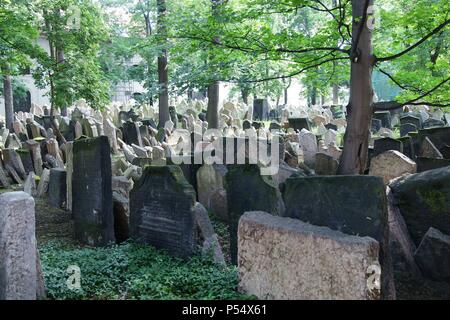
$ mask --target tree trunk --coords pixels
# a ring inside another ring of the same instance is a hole
[[[316,103],[317,91],[315,86],[313,86],[311,92],[311,105],[316,105]]]
[[[371,31],[363,17],[366,13],[365,1],[357,0],[352,0],[353,16],[352,36],[354,44],[352,49],[351,60],[350,97],[347,109],[348,116],[347,121],[347,126],[344,138],[344,148],[339,167],[338,174],[363,174],[366,168],[368,151],[369,131],[372,115],[373,91],[371,78],[374,58],[372,54]],[[373,0],[368,0],[368,6],[373,5]]]
[[[165,123],[170,120],[169,109],[168,81],[167,53],[167,49],[163,49],[161,54],[158,58],[158,68],[159,90],[159,127],[164,127]],[[158,16],[158,33],[161,37],[161,40],[165,45],[167,41],[166,32],[165,18],[166,12],[166,0],[157,0]]]
[[[14,116],[13,99],[12,77],[11,77],[9,65],[8,65],[3,68],[3,91],[5,107],[5,122],[6,128],[12,131],[13,129]]]
[[[56,49],[57,62],[59,66],[59,64],[63,64],[65,60],[64,51],[62,45]],[[67,116],[67,104],[65,103],[64,105],[60,106],[61,108],[61,116]]]
[[[249,91],[246,89],[241,88],[241,95],[243,102],[247,105],[248,105]]]
[[[219,124],[219,92],[220,82],[218,81],[214,81],[208,88],[208,105],[206,117],[208,124],[208,128],[214,128],[214,129],[218,128]]]

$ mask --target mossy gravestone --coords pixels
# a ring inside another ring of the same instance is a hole
[[[381,178],[372,176],[324,176],[322,177],[292,177],[287,179],[283,188],[283,198],[286,206],[285,217],[296,218],[314,225],[323,226],[351,235],[368,236],[373,238],[380,243],[380,262],[382,270],[382,285],[381,289],[383,298],[392,298],[393,292],[392,266],[390,257],[389,246],[388,219],[386,203],[385,187]]]
[[[401,213],[404,218],[410,234],[417,246],[430,227],[433,227],[446,234],[450,234],[450,167],[444,167],[408,176],[396,181],[390,185],[399,207]]]
[[[239,218],[247,211],[262,211],[270,213],[274,215],[281,215],[284,209],[284,205],[276,182],[269,176],[261,176],[259,165],[233,165],[228,167],[228,171],[226,175],[225,188],[227,192],[228,212],[228,216],[230,236],[230,250],[232,263],[237,264],[237,234]]]
[[[166,249],[169,255],[183,258],[191,256],[196,248],[196,224],[193,210],[196,196],[194,189],[186,180],[180,167],[173,165],[166,166],[147,166],[144,170],[143,174],[130,193],[130,236],[138,242],[151,245],[159,249]]]
[[[112,176],[111,169],[110,147],[107,136],[101,136],[96,138],[76,140],[73,144],[73,165],[72,188],[72,209],[74,221],[75,237],[83,243],[95,246],[100,246],[115,242],[114,231],[113,205],[111,183]]]

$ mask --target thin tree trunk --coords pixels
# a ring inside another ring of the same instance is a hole
[[[61,44],[60,46],[57,47],[56,52],[56,56],[58,65],[63,64],[65,60],[64,51],[64,50]],[[61,116],[67,116],[67,103],[63,104],[65,105],[60,106],[61,110]]]
[[[158,58],[158,68],[159,90],[159,127],[164,127],[165,123],[170,120],[169,109],[168,81],[167,51],[167,49],[163,49],[161,54]],[[166,14],[166,0],[157,0],[158,18],[158,34],[161,38],[161,42],[165,45],[167,41],[166,34],[165,16]]]
[[[339,103],[339,95],[338,97],[339,88],[338,84],[333,84],[333,93],[332,95],[333,105],[338,105]]]
[[[365,14],[365,1],[356,0],[352,0],[353,16],[353,27],[352,36],[354,43],[357,41],[357,46],[352,48],[352,54],[349,104],[347,108],[348,112],[347,126],[344,138],[344,148],[339,167],[338,174],[363,174],[366,168],[368,151],[369,133],[369,127],[372,116],[373,90],[371,81],[374,57],[372,53],[371,32],[368,28],[366,22],[362,19]],[[369,0],[369,5],[373,5],[373,0]]]
[[[214,81],[208,88],[208,105],[207,112],[206,116],[208,124],[208,128],[218,128],[219,124],[219,92],[220,82],[218,81]]]
[[[241,89],[241,95],[243,102],[247,105],[248,105],[248,101],[249,93],[247,89]]]
[[[13,97],[12,78],[10,73],[10,69],[9,65],[6,65],[3,69],[3,91],[5,107],[5,122],[6,128],[12,131],[13,129],[14,116]]]

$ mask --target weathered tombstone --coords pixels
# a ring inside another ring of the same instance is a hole
[[[430,140],[436,147],[439,150],[447,145],[450,145],[450,127],[437,127],[436,128],[432,128],[420,130],[419,129],[418,140],[421,145],[427,136]]]
[[[315,163],[315,170],[316,174],[321,175],[335,175],[337,171],[339,163],[331,156],[324,153],[318,153],[316,154]]]
[[[48,186],[49,202],[53,207],[60,208],[65,205],[67,193],[66,172],[63,168],[54,168],[50,170],[49,184]]]
[[[441,159],[431,158],[417,157],[416,161],[417,165],[417,171],[418,173],[426,171],[440,168],[450,166],[450,159]]]
[[[410,115],[407,115],[400,118],[400,124],[402,125],[408,123],[410,123],[416,126],[417,129],[419,129],[422,127],[421,123],[421,119],[418,117]]]
[[[427,119],[429,120],[424,121],[422,126],[424,130],[425,129],[435,127],[441,127],[445,126],[445,125],[444,121],[431,118]]]
[[[5,165],[5,167],[7,166],[11,166],[19,175],[21,179],[26,179],[27,175],[24,168],[22,161],[15,149],[11,149],[7,148],[2,150],[3,157],[3,161]]]
[[[430,170],[408,176],[395,180],[390,186],[412,238],[417,246],[430,227],[434,227],[447,234],[450,234],[450,200],[450,167],[444,167],[438,169]]]
[[[433,143],[432,144],[431,140],[427,137],[426,136],[422,142],[421,147],[419,151],[419,156],[422,157],[430,158],[443,159],[443,156]]]
[[[294,129],[295,130],[300,131],[303,129],[305,129],[309,131],[311,128],[311,124],[308,118],[290,118],[288,119],[289,125],[289,127]]]
[[[371,159],[369,174],[383,178],[384,183],[388,184],[390,180],[401,176],[405,174],[411,174],[416,173],[417,169],[416,163],[409,158],[403,154],[397,151],[393,150],[389,150]]]
[[[130,193],[130,236],[140,243],[149,244],[159,249],[166,249],[170,255],[183,258],[191,256],[196,248],[196,229],[193,210],[196,196],[194,189],[185,179],[181,170],[178,166],[170,165],[168,166],[150,166],[146,167],[141,178]]]
[[[329,123],[327,124],[325,124],[325,128],[328,130],[332,129],[333,130],[337,131],[338,129],[337,125]]]
[[[413,141],[411,137],[410,136],[407,136],[399,138],[397,140],[401,141],[403,146],[403,154],[404,154],[408,157],[413,160],[416,158],[416,154]]]
[[[294,218],[320,226],[325,226],[351,235],[368,236],[373,238],[380,243],[380,260],[382,272],[381,294],[384,299],[393,298],[395,294],[390,253],[389,249],[388,226],[385,187],[381,178],[370,176],[323,176],[319,177],[288,178],[284,185],[283,196],[286,206],[286,210],[283,216]]]
[[[310,168],[314,168],[315,164],[315,160],[317,151],[317,140],[315,135],[311,132],[303,128],[299,134],[299,139],[300,145],[303,151],[304,159],[305,164]]]
[[[0,195],[0,296],[0,300],[35,300],[37,297],[37,263],[38,259],[37,256],[35,232],[35,220],[34,201],[32,197],[24,192],[10,192]]]
[[[269,107],[267,99],[256,99],[254,100],[253,111],[253,119],[255,120],[266,121],[268,120],[269,112]]]
[[[257,165],[248,164],[250,165],[233,165],[228,167],[228,171],[226,175],[226,185],[228,209],[228,219],[230,235],[230,245],[231,259],[233,264],[237,264],[237,231],[239,219],[243,213],[247,211],[258,210],[264,211],[276,215],[281,215],[284,210],[284,206],[277,183],[269,176],[261,176],[260,169]]]
[[[369,237],[361,237],[349,235],[323,227],[311,225],[295,219],[278,217],[262,212],[246,212],[239,221],[239,255],[238,259],[239,273],[239,290],[251,295],[255,295],[260,299],[304,299],[308,300],[325,299],[329,300],[340,299],[380,299],[380,288],[375,286],[368,286],[370,273],[366,272],[372,268],[379,268],[379,245],[377,241]]]
[[[28,149],[30,152],[32,156],[33,164],[35,173],[39,176],[42,174],[43,167],[43,163],[42,159],[41,152],[40,144],[34,140],[27,140],[29,141],[25,142],[24,147]]]
[[[391,116],[389,111],[377,111],[379,112],[375,112],[373,116],[373,119],[376,119],[381,120],[381,126],[387,128],[391,129],[392,128],[391,123]]]
[[[395,150],[400,152],[403,153],[403,146],[402,142],[392,138],[387,137],[385,138],[381,138],[374,141],[374,156],[385,152],[389,150]]]
[[[122,131],[123,137],[123,141],[128,144],[131,145],[131,144],[135,144],[139,146],[143,146],[143,145],[138,125],[137,124],[137,123],[132,122],[128,121],[124,123],[123,124]]]
[[[443,233],[437,229],[430,227],[421,242],[415,254],[415,258],[423,274],[436,280],[450,281],[450,236]]]
[[[73,164],[72,187],[72,209],[74,221],[75,235],[77,239],[86,244],[95,246],[104,245],[115,242],[114,233],[114,220],[112,208],[111,169],[110,146],[106,136],[101,136],[96,138],[76,140],[73,144]]]
[[[400,133],[401,137],[403,137],[407,135],[411,132],[415,132],[417,131],[417,127],[414,124],[410,123],[405,123],[400,126]]]
[[[215,164],[211,165],[205,164],[199,168],[196,174],[197,181],[198,201],[207,208],[211,209],[213,206],[211,202],[211,195],[216,192],[220,189],[224,189],[225,176],[228,171],[225,165],[221,165]],[[219,218],[226,218],[226,215]]]

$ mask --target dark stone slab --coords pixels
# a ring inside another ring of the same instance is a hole
[[[164,249],[172,256],[184,258],[193,255],[196,249],[196,228],[193,210],[196,196],[194,189],[185,179],[181,170],[178,166],[170,165],[166,166],[147,166],[141,178],[130,193],[130,236],[138,242],[151,245],[159,249]]]
[[[66,192],[67,188],[66,177],[66,170],[59,168],[52,168],[50,171],[49,184],[48,189],[49,201],[50,205],[54,207],[61,208],[65,204],[66,200]]]
[[[402,125],[408,123],[415,125],[417,129],[423,128],[422,127],[421,121],[420,117],[415,116],[411,115],[406,115],[401,117],[400,118],[400,124]]]
[[[450,166],[450,159],[441,159],[431,158],[419,157],[416,159],[417,167],[417,171],[418,173],[426,171],[440,168]]]
[[[450,159],[450,145],[446,145],[440,148],[442,149],[438,150],[440,151],[444,158],[445,159]]]
[[[407,136],[396,139],[402,142],[403,148],[403,153],[411,159],[414,160],[416,156],[413,140],[411,137]]]
[[[111,180],[112,175],[111,168],[110,148],[107,136],[101,136],[96,138],[76,140],[73,144],[73,160],[72,195],[74,225],[76,238],[82,242],[91,245],[106,245],[115,242],[114,231],[114,226]]]
[[[252,125],[250,121],[248,120],[244,120],[243,123],[243,130],[250,129],[250,128]]]
[[[389,246],[389,230],[385,188],[381,178],[370,176],[323,176],[315,177],[288,178],[284,184],[283,197],[286,206],[286,210],[283,216],[287,217],[296,218],[315,225],[328,227],[350,235],[369,236],[379,241],[381,249],[380,256],[380,263],[384,272],[382,276],[382,297],[392,296],[393,284],[392,267]]]
[[[233,264],[237,264],[237,231],[239,219],[244,212],[249,211],[264,211],[276,215],[281,215],[284,209],[281,195],[276,182],[270,176],[261,176],[260,169],[257,165],[232,165],[227,167],[228,171],[225,178],[225,188],[227,192],[228,214],[230,237],[230,245],[231,259]]]
[[[408,135],[411,132],[416,132],[417,130],[417,126],[411,123],[405,123],[400,126],[400,133],[401,137]]]
[[[373,119],[377,119],[381,121],[382,127],[391,129],[392,128],[391,121],[391,115],[389,111],[378,111],[380,112],[375,112],[373,115]]]
[[[450,281],[450,236],[445,234],[434,228],[430,228],[425,235],[415,253],[414,257],[423,274],[427,277],[438,280]]]
[[[336,125],[329,123],[327,124],[325,124],[325,128],[328,130],[331,129],[337,131],[338,129],[337,125]]]
[[[450,234],[450,167],[445,167],[407,176],[391,184],[391,188],[398,205],[412,238],[417,246],[425,234],[430,227],[436,228],[447,234]]]
[[[421,145],[425,138],[427,136],[436,147],[439,151],[444,147],[447,145],[450,145],[450,127],[438,127],[434,128],[430,128],[428,129],[419,130],[418,138]]]
[[[255,99],[253,105],[253,120],[267,121],[269,118],[269,107],[267,99]]]
[[[27,149],[17,149],[16,151],[20,158],[22,162],[27,177],[30,172],[34,172],[34,169],[32,157],[30,151]]]
[[[288,119],[289,125],[289,127],[294,129],[295,130],[301,131],[303,129],[311,130],[311,125],[312,125],[310,120],[306,118],[290,118]]]
[[[139,146],[143,146],[143,145],[140,132],[139,127],[136,123],[128,121],[124,122],[122,127],[121,128],[122,133],[123,137],[123,141],[129,145],[134,144],[138,145]]]
[[[400,152],[403,153],[403,146],[402,142],[392,138],[386,137],[385,138],[381,138],[374,141],[374,156],[376,156],[389,150],[395,150]]]
[[[430,118],[425,121],[424,121],[422,126],[424,130],[425,129],[435,127],[443,127],[445,126],[445,122],[444,121],[431,118]]]

